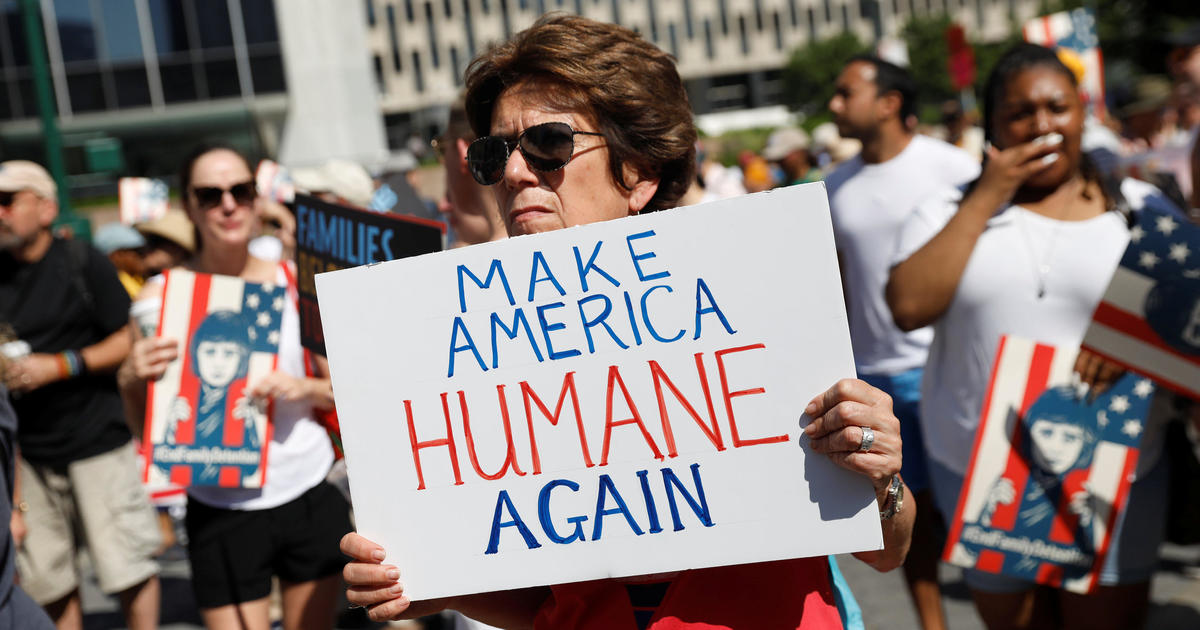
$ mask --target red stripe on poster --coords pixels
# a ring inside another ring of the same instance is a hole
[[[1157,349],[1200,367],[1200,357],[1185,354],[1165,344],[1160,337],[1146,322],[1141,316],[1113,306],[1101,301],[1093,317],[1096,322],[1123,333]]]
[[[237,466],[224,466],[220,468],[218,484],[221,487],[237,488],[241,486],[241,475]]]
[[[209,296],[212,276],[208,274],[195,274],[191,308],[188,323],[188,338],[204,319],[207,314]],[[189,367],[192,360],[189,347],[184,343],[179,355],[184,367],[181,374],[179,396],[191,401],[198,401],[200,384],[198,378]],[[195,437],[195,415],[197,410],[192,409],[192,417],[178,421],[175,432],[176,444],[193,444]]]
[[[972,483],[976,461],[985,433],[983,424],[985,421],[992,402],[995,385],[995,377],[1004,353],[1008,340],[1007,336],[1002,336],[998,344],[991,372],[993,376],[988,385],[983,402],[980,418],[966,474],[962,488],[970,488]],[[963,524],[962,514],[965,508],[964,499],[961,489],[956,504],[954,518],[949,521],[950,527],[943,553],[943,561],[951,562],[951,553],[960,538]]]
[[[1088,593],[1094,592],[1110,548],[1115,527],[1115,515],[1124,512],[1132,483],[1125,483],[1132,478],[1136,469],[1139,451],[1132,449],[1128,449],[1117,494],[1114,499],[1105,527],[1105,533],[1095,557],[1091,579],[1088,588]]]

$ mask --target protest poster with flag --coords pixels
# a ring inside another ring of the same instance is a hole
[[[1200,398],[1200,229],[1179,217],[1148,207],[1137,213],[1136,223],[1130,230],[1130,242],[1098,307],[1083,340],[1084,348],[1150,377],[1164,386],[1192,398]]]
[[[159,326],[160,336],[180,340],[178,359],[170,363],[163,378],[148,384],[145,445],[152,457],[144,475],[147,482],[166,480],[182,486],[261,487],[264,482],[271,428],[269,403],[249,396],[250,386],[276,369],[282,317],[287,297],[285,287],[250,283],[235,277],[198,273],[178,269],[167,271]]]
[[[1002,574],[1080,593],[1093,591],[1111,544],[1114,525],[1125,506],[1155,385],[1148,378],[1129,372],[1108,389],[1094,397],[1072,381],[1076,351],[1009,336],[1001,338],[968,471],[949,532],[943,559],[953,564],[986,572]]]
[[[256,168],[255,181],[258,193],[263,197],[279,203],[289,204],[293,201],[295,194],[295,187],[286,168],[271,160],[263,159]]]
[[[119,214],[121,222],[127,225],[132,225],[156,219],[166,214],[168,207],[168,187],[165,182],[155,179],[140,177],[124,177],[119,179]]]
[[[1083,75],[1080,81],[1080,92],[1090,113],[1101,118],[1106,111],[1102,55],[1096,30],[1095,16],[1091,9],[1079,8],[1038,17],[1027,21],[1023,28],[1024,39],[1028,42],[1050,48],[1067,51],[1064,61],[1077,75],[1082,69]]]

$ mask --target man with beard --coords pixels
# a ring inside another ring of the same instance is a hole
[[[128,627],[136,630],[157,627],[159,607],[158,567],[151,556],[160,544],[154,512],[141,486],[113,372],[129,352],[131,337],[127,327],[130,300],[109,260],[84,242],[54,238],[50,228],[58,212],[56,185],[44,168],[32,162],[17,160],[0,163],[0,317],[31,350],[7,365],[3,375],[19,422],[18,441],[21,455],[12,529],[28,531],[16,557],[22,586],[50,615],[60,630],[83,627],[75,554],[80,543],[88,546],[102,591],[119,596]]]

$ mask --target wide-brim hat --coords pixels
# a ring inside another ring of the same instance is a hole
[[[156,219],[140,223],[134,226],[141,233],[148,236],[152,235],[166,239],[179,245],[190,253],[195,253],[195,232],[194,225],[183,211],[172,207],[162,216]]]

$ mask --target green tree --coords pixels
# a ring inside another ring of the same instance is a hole
[[[917,86],[917,101],[921,112],[935,112],[944,100],[955,98],[957,94],[951,83],[948,67],[949,53],[945,34],[952,22],[947,15],[932,15],[930,16],[914,16],[906,23],[901,32],[902,37],[907,45],[910,63],[909,69]],[[928,120],[930,114],[924,114],[922,118]]]
[[[834,84],[846,61],[852,57],[869,51],[869,47],[851,33],[843,33],[830,38],[810,43],[794,50],[782,73],[784,101],[792,109],[808,115],[823,111],[834,92]]]

